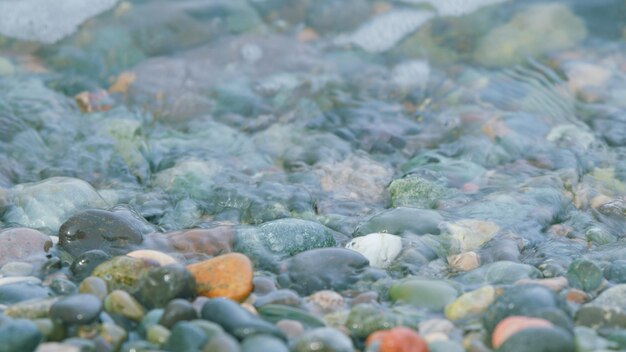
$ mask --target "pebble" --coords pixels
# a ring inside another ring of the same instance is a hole
[[[317,312],[321,315],[330,313],[338,311],[345,307],[345,301],[343,297],[338,293],[333,291],[327,290],[323,290],[315,293],[306,298],[306,301],[313,306],[313,311]]]
[[[285,337],[278,328],[271,324],[254,315],[233,301],[226,298],[215,298],[206,302],[202,309],[201,316],[202,318],[218,324],[228,333],[239,339],[243,339],[248,336],[256,334],[268,334],[283,338]]]
[[[34,269],[33,264],[25,262],[13,261],[15,262],[9,262],[3,265],[0,271],[0,275],[5,276],[28,276],[32,274]]]
[[[23,319],[15,319],[17,320],[4,321],[0,326],[0,341],[2,341],[2,350],[9,352],[31,352],[36,350],[43,337],[35,324],[29,320]]]
[[[148,308],[163,307],[172,300],[177,298],[188,299],[195,297],[196,291],[196,283],[192,274],[181,264],[171,264],[166,266],[156,267],[151,267],[143,271],[136,281],[136,296],[141,303]]]
[[[300,253],[292,257],[283,263],[283,272],[278,278],[279,283],[284,287],[290,288],[303,295],[308,295],[321,290],[329,289],[337,291],[347,288],[352,284],[357,281],[360,274],[368,266],[369,262],[364,256],[354,251],[341,248],[324,248],[320,249],[314,249]]]
[[[91,275],[93,276],[102,278],[107,284],[108,290],[114,290],[119,289],[133,293],[137,290],[137,283],[144,271],[154,266],[152,264],[141,259],[124,256],[117,256],[98,265],[93,271]]]
[[[282,319],[276,322],[276,326],[283,332],[288,339],[294,339],[300,336],[305,332],[305,328],[303,324],[296,320],[286,319]]]
[[[480,257],[477,253],[473,251],[463,253],[449,256],[448,255],[447,260],[448,264],[451,269],[456,271],[465,272],[473,270],[480,266]]]
[[[162,252],[157,251],[153,250],[136,250],[126,254],[126,255],[130,257],[137,258],[145,260],[150,260],[154,261],[160,265],[163,266],[171,264],[175,264],[178,263],[176,259]]]
[[[241,346],[241,351],[244,352],[268,351],[285,352],[289,352],[290,350],[287,346],[284,341],[272,335],[267,335],[259,334],[247,337],[242,341]]]
[[[196,352],[201,350],[208,340],[208,338],[200,328],[189,322],[185,321],[180,321],[172,329],[168,340],[164,347],[164,349],[171,351],[190,352]]]
[[[429,352],[428,345],[424,339],[414,330],[404,327],[396,327],[389,330],[384,330],[378,331],[372,334],[367,338],[366,345],[370,346],[370,345],[378,343],[379,345],[378,352]]]
[[[355,238],[346,244],[345,248],[359,252],[369,260],[370,266],[380,268],[387,268],[400,253],[402,249],[402,238],[399,236],[383,233],[373,233],[365,236]]]
[[[76,280],[82,280],[90,275],[96,267],[107,260],[111,259],[111,255],[108,254],[103,251],[98,249],[94,249],[85,252],[76,257],[70,266],[70,270]]]
[[[428,209],[422,209],[406,207],[396,207],[398,208],[385,210],[372,216],[357,226],[354,236],[361,236],[373,233],[386,233],[398,235],[409,233],[420,235],[427,234],[440,235],[440,224],[444,219],[437,211]]]
[[[99,297],[91,294],[76,294],[61,299],[53,304],[50,309],[50,318],[54,320],[59,320],[68,325],[85,325],[93,322],[98,318],[103,307],[102,302]]]
[[[511,336],[525,329],[534,328],[552,328],[554,324],[544,319],[519,316],[510,316],[499,322],[492,335],[492,346],[497,349]]]
[[[530,327],[520,331],[507,338],[497,351],[525,352],[544,351],[575,352],[576,348],[573,335],[567,331],[559,327],[548,328],[544,327],[536,328]]]
[[[487,285],[476,290],[465,293],[446,306],[444,312],[447,319],[454,320],[459,320],[471,315],[476,315],[485,311],[496,298],[496,289],[492,286]]]
[[[205,352],[240,352],[241,350],[238,341],[231,336],[225,333],[221,333],[211,338],[209,342],[205,345],[202,351]]]
[[[251,261],[245,255],[238,253],[231,253],[213,258],[206,261],[188,265],[187,269],[193,276],[196,282],[196,291],[198,295],[202,295],[210,298],[219,297],[224,297],[238,301],[242,301],[252,292],[253,286],[253,269]]]
[[[458,291],[452,286],[443,281],[419,279],[407,279],[393,284],[389,290],[389,297],[393,302],[398,301],[408,303],[414,306],[429,309],[435,311],[443,311],[444,307],[454,301],[458,295]]]
[[[117,314],[134,321],[140,321],[143,317],[145,313],[145,310],[138,301],[125,291],[121,290],[114,290],[104,299],[104,307],[107,312]]]
[[[620,284],[609,288],[602,292],[591,302],[583,305],[576,313],[576,320],[577,324],[594,328],[607,327],[626,327],[626,311],[624,308],[626,305],[626,284]]]
[[[84,294],[91,294],[97,297],[103,302],[108,294],[107,284],[104,280],[98,277],[93,276],[89,276],[82,281],[78,289],[79,293]]]
[[[110,211],[95,209],[89,209],[75,214],[63,223],[59,229],[59,247],[75,257],[86,251],[97,249],[111,255],[118,255],[130,252],[133,245],[138,245],[142,243],[144,234],[152,232],[152,228],[144,221],[140,220],[128,211]]]
[[[165,327],[157,324],[158,325],[153,325],[148,328],[146,332],[146,337],[147,341],[157,346],[161,346],[165,344],[169,339],[171,334],[169,330]]]
[[[575,288],[581,289],[587,292],[596,290],[602,283],[604,279],[602,270],[593,262],[583,259],[577,259],[571,263],[567,270],[566,277],[570,285]]]
[[[317,351],[340,352],[352,352],[354,349],[352,342],[346,335],[335,329],[326,327],[309,330],[301,335],[294,343],[293,352],[312,352]]]
[[[232,251],[232,248],[235,237],[235,229],[231,226],[219,226],[211,229],[195,229],[172,232],[165,235],[170,246],[180,253],[201,253],[210,256],[216,256],[227,253]]]
[[[45,261],[48,250],[53,246],[50,237],[36,230],[25,228],[12,228],[0,231],[0,265],[5,265],[8,263],[16,261],[30,263],[40,263]]]
[[[167,304],[165,308],[162,316],[160,320],[159,319],[159,324],[166,328],[170,328],[180,321],[185,321],[197,319],[198,315],[195,309],[189,301],[181,299],[173,299]]]

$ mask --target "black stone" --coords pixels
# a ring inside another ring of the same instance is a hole
[[[168,303],[159,322],[159,324],[164,326],[169,329],[173,326],[180,321],[186,321],[196,319],[198,318],[198,314],[192,304],[188,301],[181,299],[174,299]]]
[[[111,258],[111,256],[103,251],[98,249],[94,249],[86,252],[78,256],[72,263],[70,267],[70,270],[74,276],[77,281],[81,281],[85,278],[89,276],[95,267]]]
[[[169,351],[186,352],[196,352],[201,350],[208,340],[208,338],[204,332],[200,328],[189,322],[181,321],[175,325],[171,331],[171,334],[164,348]]]
[[[286,339],[284,335],[276,326],[252,314],[233,301],[225,298],[216,298],[208,301],[204,304],[201,314],[202,318],[218,324],[229,334],[241,340],[249,336],[256,334],[268,334],[276,336],[282,339]]]
[[[102,303],[97,296],[90,294],[76,294],[62,299],[53,304],[50,310],[50,318],[54,320],[59,320],[68,325],[81,324],[88,324],[96,320],[102,310]]]
[[[186,299],[195,297],[195,280],[189,271],[183,266],[179,264],[166,265],[168,266],[150,268],[144,271],[138,279],[136,286],[137,290],[136,295],[138,300],[147,308],[159,308],[164,307],[167,303],[176,298],[181,298]]]

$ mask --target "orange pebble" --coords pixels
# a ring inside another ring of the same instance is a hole
[[[511,316],[504,319],[498,323],[492,335],[492,344],[495,349],[499,348],[509,337],[525,329],[532,328],[549,328],[553,327],[553,324],[547,320],[539,318],[535,318],[522,316]]]
[[[368,346],[377,341],[379,341],[379,352],[428,352],[429,350],[426,341],[415,331],[406,327],[396,327],[389,330],[376,331],[369,336],[366,341],[366,345]]]
[[[238,253],[229,253],[208,260],[193,264],[188,265],[187,269],[191,272],[195,279],[196,283],[196,292],[200,295],[212,298],[217,297],[224,297],[241,302],[249,295],[253,288],[253,267],[249,258],[242,254]]]

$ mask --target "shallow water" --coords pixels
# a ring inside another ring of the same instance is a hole
[[[85,209],[115,209],[142,223],[143,240],[115,243],[109,254],[122,254],[137,248],[161,249],[187,264],[216,255],[190,239],[169,240],[173,231],[195,228],[228,230],[234,250],[244,252],[254,261],[258,277],[266,277],[305,296],[316,292],[285,279],[285,263],[295,263],[299,252],[327,246],[344,247],[351,239],[374,233],[401,235],[401,248],[384,268],[367,268],[352,276],[330,278],[326,286],[352,299],[362,292],[376,291],[387,315],[402,307],[388,290],[406,277],[440,280],[461,293],[489,285],[505,289],[519,280],[568,276],[569,286],[558,293],[565,298],[569,289],[584,289],[588,302],[622,279],[614,261],[626,260],[623,238],[626,234],[626,4],[622,1],[367,1],[361,0],[119,1],[115,7],[83,23],[74,33],[53,43],[53,34],[41,39],[43,43],[12,38],[14,27],[0,39],[0,228],[29,227],[56,238],[63,223]],[[585,257],[604,272],[605,282],[591,290],[574,283],[572,261]],[[483,338],[473,319],[456,321],[446,340],[469,349]],[[65,261],[58,270],[68,275],[68,266],[81,251],[100,248],[95,244],[80,245],[72,257],[61,241],[48,255]],[[572,336],[588,333],[572,326],[587,325],[576,316],[580,304],[571,301],[566,314]],[[401,314],[432,318],[443,316],[439,308],[416,304]],[[308,237],[307,223],[270,221],[290,218],[323,224],[330,237]],[[379,244],[365,244],[371,256],[381,255]],[[360,348],[365,337],[352,330],[353,343]],[[605,334],[608,349],[620,343]],[[607,326],[626,329],[621,322]]]

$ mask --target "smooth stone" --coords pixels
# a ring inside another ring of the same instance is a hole
[[[219,226],[211,229],[195,229],[173,232],[165,235],[170,246],[178,252],[183,254],[196,253],[201,253],[210,256],[216,256],[227,253],[232,251],[233,244],[235,237],[235,229],[231,226]]]
[[[272,323],[275,323],[281,320],[288,319],[298,321],[309,328],[322,327],[326,325],[321,319],[307,311],[294,307],[289,306],[268,304],[258,308],[258,314],[266,320]]]
[[[298,321],[289,319],[283,319],[276,322],[276,326],[284,333],[286,337],[290,340],[294,339],[302,335],[305,331],[304,324]]]
[[[66,324],[70,325],[81,324],[79,325],[89,324],[97,320],[100,313],[103,307],[101,300],[97,296],[90,294],[76,294],[61,299],[52,305],[50,309],[50,318],[54,320],[59,320]]]
[[[130,252],[133,246],[142,244],[144,235],[153,231],[152,227],[145,222],[126,210],[120,211],[111,211],[95,209],[88,209],[75,214],[62,224],[59,230],[59,247],[73,256],[78,256],[86,251],[98,249],[112,255],[120,255]]]
[[[284,287],[292,289],[301,294],[305,295],[309,295],[315,292],[327,289],[339,291],[347,288],[358,280],[359,276],[369,265],[369,261],[359,253],[351,250],[340,248],[324,248],[320,249],[315,249],[300,253],[282,263],[283,265],[282,273],[278,278],[279,283]]]
[[[440,232],[439,224],[443,221],[443,217],[435,210],[401,207],[396,208],[383,211],[374,215],[357,227],[353,236],[361,236],[373,233],[388,233],[398,235],[402,235],[408,233],[419,235],[428,234],[438,235]]]
[[[451,238],[451,251],[459,253],[476,250],[482,245],[494,237],[500,229],[498,225],[492,222],[470,219],[465,219],[453,222],[445,222],[441,225],[443,234]]]
[[[180,321],[186,321],[196,319],[198,318],[198,314],[193,306],[189,301],[181,299],[174,299],[167,304],[165,308],[162,316],[160,320],[159,319],[159,324],[167,328],[170,328]]]
[[[498,323],[509,316],[526,316],[543,318],[558,326],[567,325],[570,320],[562,321],[563,317],[563,312],[567,310],[566,302],[549,289],[538,285],[524,285],[520,286],[514,286],[504,290],[489,307],[482,317],[483,324],[490,335]]]
[[[626,260],[614,260],[605,268],[604,273],[606,279],[615,283],[619,284],[626,283]]]
[[[500,321],[494,330],[492,336],[492,346],[497,349],[511,336],[525,329],[532,328],[552,328],[554,325],[550,322],[544,319],[519,316],[511,316]]]
[[[93,270],[92,275],[104,279],[110,291],[120,289],[132,293],[136,292],[138,280],[140,278],[144,271],[155,266],[141,259],[124,256],[118,256],[100,264]]]
[[[143,317],[145,313],[145,310],[141,304],[127,292],[122,290],[114,290],[105,298],[104,303],[105,310],[110,313],[114,313],[134,321],[140,321]]]
[[[7,316],[17,318],[31,319],[47,318],[50,313],[50,309],[54,303],[58,301],[58,297],[53,297],[51,298],[38,298],[31,300],[23,301],[10,306],[2,313]]]
[[[196,293],[196,284],[193,276],[182,264],[173,264],[165,266],[148,268],[142,272],[137,281],[136,286],[137,290],[136,295],[141,303],[148,308],[164,307],[169,302],[176,298],[190,299],[194,297]]]
[[[368,337],[366,343],[367,346],[378,343],[378,352],[428,352],[429,350],[426,341],[414,330],[404,327],[396,327],[389,330],[384,330],[375,332]]]
[[[358,304],[351,309],[346,319],[342,318],[346,321],[344,325],[350,329],[352,336],[363,340],[376,331],[387,329],[397,326],[404,325],[416,325],[418,322],[413,319],[407,319],[406,317],[386,311],[377,304]]]
[[[189,321],[193,324],[201,329],[210,340],[215,336],[225,333],[223,328],[219,325],[215,323],[199,318]]]
[[[106,346],[102,346],[97,343],[97,340],[90,340],[85,338],[75,337],[71,337],[66,339],[61,342],[65,345],[73,346],[79,348],[80,352],[84,352],[89,351],[87,352],[97,351],[97,347],[105,347],[104,350],[113,348],[107,343]]]
[[[265,295],[276,290],[277,289],[274,280],[267,277],[263,277],[255,276],[253,279],[253,283],[254,289],[253,293],[258,296]]]
[[[196,352],[201,350],[208,340],[208,338],[200,328],[189,322],[185,321],[180,321],[171,330],[170,336],[166,344],[164,345],[164,349],[169,351],[192,352]]]
[[[206,344],[202,350],[202,352],[240,352],[241,350],[238,341],[231,336],[225,333],[222,333],[215,336]]]
[[[496,289],[492,286],[487,285],[476,290],[465,293],[446,306],[444,312],[447,319],[454,320],[459,320],[471,315],[476,315],[485,311],[496,298]]]
[[[144,316],[139,324],[137,331],[144,337],[150,327],[158,324],[164,312],[164,309],[153,309],[147,312]]]
[[[100,338],[101,338],[112,347],[113,350],[119,350],[123,343],[128,337],[128,332],[121,327],[113,323],[104,323],[99,326],[98,334]]]
[[[412,207],[430,209],[436,208],[440,199],[445,197],[449,192],[444,185],[438,182],[431,181],[416,175],[410,175],[403,178],[392,181],[388,188],[391,199],[391,207]]]
[[[345,307],[345,299],[338,293],[334,291],[327,290],[323,290],[315,293],[306,298],[310,310],[315,313],[319,313],[321,315],[334,312],[341,310]]]
[[[47,253],[52,246],[52,242],[50,237],[36,230],[25,228],[11,228],[0,231],[0,265],[4,265],[11,262],[17,261],[31,263],[40,263],[45,261]]]
[[[261,335],[254,335],[247,337],[242,341],[241,346],[241,351],[244,352],[268,351],[283,352],[289,352],[290,350],[287,346],[283,340],[271,335]]]
[[[499,352],[534,352],[538,351],[549,352],[575,352],[576,348],[573,335],[558,326],[551,328],[529,328],[521,330],[508,338],[496,351]]]
[[[96,296],[103,302],[108,294],[108,290],[106,282],[102,279],[98,277],[93,276],[89,276],[82,281],[78,289],[79,293],[86,294],[91,294]]]
[[[38,278],[33,276],[25,276],[21,277],[8,277],[0,278],[0,286],[10,285],[19,283],[28,284],[38,285],[42,283],[41,279]]]
[[[409,303],[414,306],[436,311],[442,311],[446,306],[454,301],[458,295],[458,291],[451,285],[443,281],[429,280],[425,279],[411,278],[394,283],[389,290],[389,300]]]
[[[159,345],[153,344],[148,341],[140,340],[133,341],[126,341],[121,347],[120,352],[153,352],[159,350]]]
[[[76,257],[70,266],[70,270],[74,276],[77,281],[82,280],[91,274],[96,267],[107,260],[111,259],[111,255],[108,254],[103,251],[98,249],[94,249],[83,253]]]
[[[4,220],[9,223],[16,223],[29,228],[40,229],[48,233],[57,233],[62,223],[72,214],[82,209],[91,208],[104,208],[109,206],[106,202],[91,185],[84,181],[75,178],[63,177],[52,177],[39,182],[21,184],[14,187],[11,191],[10,200],[15,206],[4,215]]]
[[[201,314],[202,318],[218,324],[223,327],[226,332],[239,339],[243,339],[248,336],[256,334],[270,334],[284,339],[284,336],[280,330],[273,325],[254,315],[233,301],[225,298],[215,298],[206,302],[202,309]]]
[[[370,266],[378,268],[386,268],[395,260],[402,250],[402,237],[385,233],[373,233],[360,237],[356,237],[346,244],[345,248],[359,252],[369,260]]]
[[[47,298],[52,296],[52,292],[46,287],[43,287],[33,282],[26,281],[24,282],[20,282],[4,285],[0,285],[0,304],[9,305],[28,300],[40,298]]]
[[[453,270],[463,272],[467,272],[475,269],[480,266],[480,257],[477,253],[473,251],[467,252],[455,255],[451,255],[446,258],[449,266]]]
[[[157,251],[153,250],[136,250],[126,254],[127,256],[147,260],[152,260],[156,262],[160,265],[163,266],[171,264],[176,264],[177,260],[170,256],[162,252]]]
[[[324,327],[307,331],[294,342],[293,352],[312,352],[316,351],[331,352],[352,352],[354,347],[350,338],[336,329]]]
[[[615,327],[626,328],[626,299],[626,284],[619,284],[605,290],[592,301],[582,306],[576,313],[576,320],[577,324],[594,328],[595,329],[605,327]]]
[[[148,328],[146,334],[147,341],[155,345],[160,346],[164,345],[169,339],[171,334],[170,330],[163,326],[156,324],[158,325],[153,325]]]
[[[41,318],[39,319],[34,319],[30,320],[37,325],[37,327],[44,337],[44,340],[49,341],[56,341],[60,340],[66,335],[65,328],[61,323],[55,322],[48,318]]]
[[[478,268],[464,274],[457,279],[462,283],[470,285],[481,285],[485,284],[498,285],[504,285],[511,284],[523,279],[533,279],[542,277],[541,272],[535,267],[525,264],[507,261],[499,261],[483,265]]]
[[[268,294],[255,299],[254,304],[255,307],[261,307],[268,304],[278,304],[296,306],[301,306],[302,300],[299,295],[295,292],[291,290],[284,289],[280,289],[272,292]]]
[[[17,261],[13,262],[9,262],[3,265],[0,271],[0,275],[5,276],[28,276],[32,274],[34,269],[33,264],[25,262],[20,262]]]
[[[75,293],[78,291],[78,287],[72,281],[62,278],[54,278],[49,282],[48,286],[56,295],[61,296],[70,295]]]
[[[568,268],[566,275],[568,281],[571,286],[588,292],[596,290],[603,282],[604,278],[602,270],[594,263],[588,260],[582,259],[577,259],[572,262]]]
[[[310,221],[298,219],[280,219],[260,224],[253,228],[243,228],[238,231],[234,247],[236,251],[243,253],[247,255],[254,260],[255,264],[263,268],[271,269],[274,268],[277,261],[314,248],[334,247],[336,243],[335,239],[330,229],[318,223]]]
[[[198,263],[188,265],[187,269],[195,278],[197,294],[211,298],[220,297],[224,297],[238,301],[242,301],[252,292],[253,286],[253,271],[252,262],[245,255],[238,253],[230,253]]]
[[[42,341],[43,337],[35,324],[29,320],[21,319],[17,319],[0,323],[0,340],[2,343],[0,347],[0,351],[13,352],[30,352],[35,351],[40,342]]]

